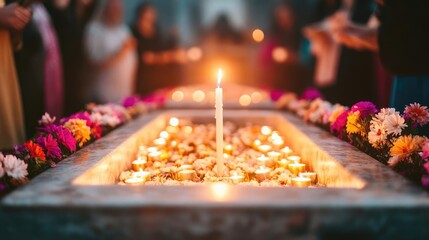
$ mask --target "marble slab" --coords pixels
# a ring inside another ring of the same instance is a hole
[[[156,239],[168,238],[177,239],[235,239],[239,236],[254,239],[407,239],[426,239],[429,233],[429,195],[388,168],[350,145],[335,138],[328,133],[314,126],[306,124],[291,114],[274,111],[225,111],[225,118],[239,118],[274,125],[285,135],[287,143],[299,153],[312,169],[319,173],[320,181],[329,187],[309,189],[279,187],[244,187],[228,185],[220,187],[216,184],[174,187],[168,186],[122,186],[114,184],[122,170],[129,168],[139,144],[149,141],[170,116],[187,116],[210,119],[214,112],[210,110],[163,110],[143,116],[113,132],[61,162],[56,168],[47,171],[0,201],[0,228],[2,236],[12,239],[56,239],[60,238],[71,239],[139,239],[143,238]]]

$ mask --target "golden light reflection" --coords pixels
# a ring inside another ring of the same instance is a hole
[[[285,48],[281,47],[277,47],[273,49],[272,54],[273,59],[275,62],[282,63],[286,62],[286,61],[288,58],[288,52]]]
[[[246,95],[242,95],[239,99],[239,102],[241,106],[249,106],[251,104],[252,100],[250,96],[245,94]]]
[[[256,42],[262,42],[264,39],[264,32],[260,29],[255,29],[252,33],[253,40]]]
[[[169,137],[169,133],[167,131],[163,131],[160,133],[160,137],[164,139],[168,139]]]
[[[228,184],[220,182],[219,183],[215,183],[210,186],[211,191],[214,198],[216,200],[220,201],[225,200],[229,191],[229,187]]]
[[[187,52],[187,56],[190,61],[197,61],[201,60],[201,59],[203,55],[202,49],[198,47],[192,47],[190,48],[189,48]]]
[[[262,134],[267,136],[271,134],[272,130],[269,126],[264,126],[261,128],[261,132]]]
[[[169,123],[171,126],[176,127],[179,125],[179,121],[178,118],[172,117],[171,119],[170,117]]]
[[[256,104],[261,102],[263,97],[262,98],[262,94],[258,92],[253,92],[251,95],[252,102]]]
[[[184,97],[184,93],[181,91],[175,91],[172,95],[171,97],[173,101],[178,102],[183,101]]]
[[[198,90],[194,92],[193,95],[193,100],[196,102],[203,102],[205,98],[205,93],[203,91],[199,90]]]

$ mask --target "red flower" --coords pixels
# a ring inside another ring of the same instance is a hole
[[[43,162],[46,162],[46,157],[44,152],[41,146],[35,143],[31,140],[24,144],[24,147],[27,148],[27,149],[29,153],[31,158],[37,159]]]

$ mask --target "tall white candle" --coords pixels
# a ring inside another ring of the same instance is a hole
[[[222,177],[223,175],[224,162],[223,155],[223,100],[223,91],[220,85],[222,78],[222,71],[220,68],[218,71],[218,76],[217,87],[215,91],[216,98],[215,99],[215,105],[216,111],[215,115],[216,121],[216,138],[217,158],[217,173],[218,177]]]

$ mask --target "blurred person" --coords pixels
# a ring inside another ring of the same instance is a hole
[[[244,39],[243,38],[242,34],[237,30],[234,27],[231,23],[230,20],[226,14],[222,13],[218,17],[215,22],[214,25],[208,34],[209,41],[213,41],[217,43],[228,44],[242,44]]]
[[[378,45],[382,61],[385,68],[391,72],[394,76],[390,106],[394,107],[398,110],[403,110],[405,105],[416,102],[424,105],[429,106],[429,23],[429,1],[425,0],[379,0],[378,3],[379,8],[378,17],[380,21],[380,26],[378,30]],[[425,131],[427,136],[429,131]]]
[[[272,87],[295,92],[301,92],[304,88],[306,84],[302,77],[302,67],[299,61],[299,54],[301,42],[301,36],[296,21],[296,17],[292,8],[287,3],[283,3],[274,8],[274,16],[270,34],[262,47],[262,63],[265,69],[263,75],[269,83]]]
[[[108,102],[117,102],[130,95],[134,92],[134,85],[136,70],[136,41],[132,36],[128,28],[123,21],[123,0],[100,0],[94,18],[89,24],[85,34],[85,49],[92,67],[92,85],[89,90],[90,97],[97,102],[105,103]]]
[[[77,0],[73,1],[69,0],[50,0],[45,5],[49,13],[56,31],[62,55],[64,74],[65,106],[65,113],[70,114],[79,111],[85,104],[82,93],[84,89],[86,76],[85,75],[87,63],[84,53],[83,46],[83,32],[88,22],[88,18],[92,15],[96,0]]]
[[[42,3],[36,2],[31,5],[33,16],[31,22],[24,30],[22,36],[22,48],[16,52],[15,57],[20,84],[24,110],[27,137],[32,137],[37,129],[37,122],[46,111],[53,116],[62,117],[64,99],[62,58],[57,35],[49,15],[46,9]]]
[[[31,12],[29,8],[22,7],[15,3],[10,4],[5,6],[5,0],[0,0],[0,119],[0,150],[12,149],[14,145],[15,145],[25,142],[25,131],[21,99],[18,80],[13,58],[12,45],[10,39],[11,38],[10,34],[16,34],[24,29],[25,26],[27,25],[31,18]]]

